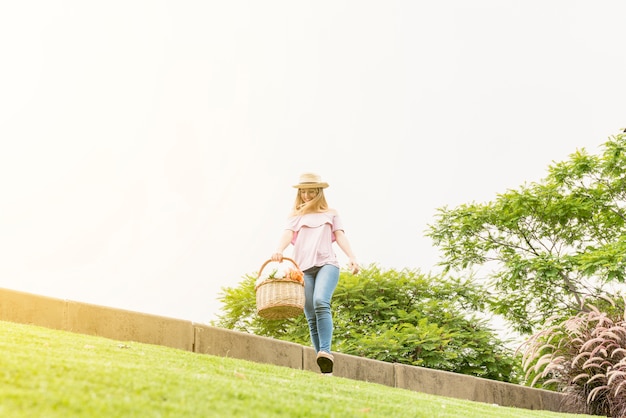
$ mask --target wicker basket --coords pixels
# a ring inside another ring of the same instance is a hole
[[[256,295],[257,315],[267,319],[285,319],[299,316],[303,311],[305,299],[304,284],[290,280],[284,279],[273,279],[264,281],[255,287]],[[268,260],[261,267],[258,274],[260,278],[263,269],[272,260]],[[294,260],[285,257],[282,261],[288,261],[298,268]]]

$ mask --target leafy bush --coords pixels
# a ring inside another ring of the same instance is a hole
[[[567,401],[586,413],[616,417],[626,417],[626,322],[623,302],[618,306],[611,300],[601,308],[587,304],[587,310],[576,315],[562,322],[557,323],[533,335],[524,345],[523,366],[526,373],[525,377],[530,386],[542,386],[548,389],[556,389],[567,394]]]
[[[510,382],[518,382],[522,361],[498,337],[481,315],[485,305],[487,292],[472,283],[450,278],[428,276],[412,270],[382,270],[373,265],[362,270],[357,277],[343,270],[332,301],[335,328],[333,346],[333,351],[385,361],[425,367]],[[246,275],[238,288],[224,288],[220,299],[224,305],[220,315],[213,325],[307,345],[311,345],[305,316],[284,320],[267,320],[257,316],[253,275]]]

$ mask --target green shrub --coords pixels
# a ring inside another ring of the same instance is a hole
[[[487,292],[470,282],[446,277],[433,277],[411,270],[382,270],[374,265],[365,268],[356,276],[343,271],[332,301],[332,308],[335,328],[333,346],[333,351],[374,359],[460,373],[507,382],[518,382],[521,371],[521,361],[498,337],[482,314],[486,301]],[[310,342],[307,323],[303,316],[286,320],[266,320],[256,315],[254,287],[255,275],[247,275],[237,288],[224,288],[220,299],[223,303],[222,313],[213,324],[221,327],[289,341],[309,346]]]

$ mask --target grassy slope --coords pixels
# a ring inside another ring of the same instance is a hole
[[[467,418],[510,417],[567,417],[582,416],[508,408],[428,395],[379,385],[335,377],[323,377],[316,373],[232,359],[192,353],[159,346],[119,341],[0,321],[0,417],[65,417],[278,417],[463,417]]]

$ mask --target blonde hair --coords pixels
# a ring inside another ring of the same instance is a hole
[[[313,213],[324,212],[328,210],[328,205],[322,188],[316,188],[317,194],[312,200],[308,202],[304,202],[301,196],[301,190],[303,189],[298,189],[296,197],[292,211],[291,216],[303,215],[309,213]]]

